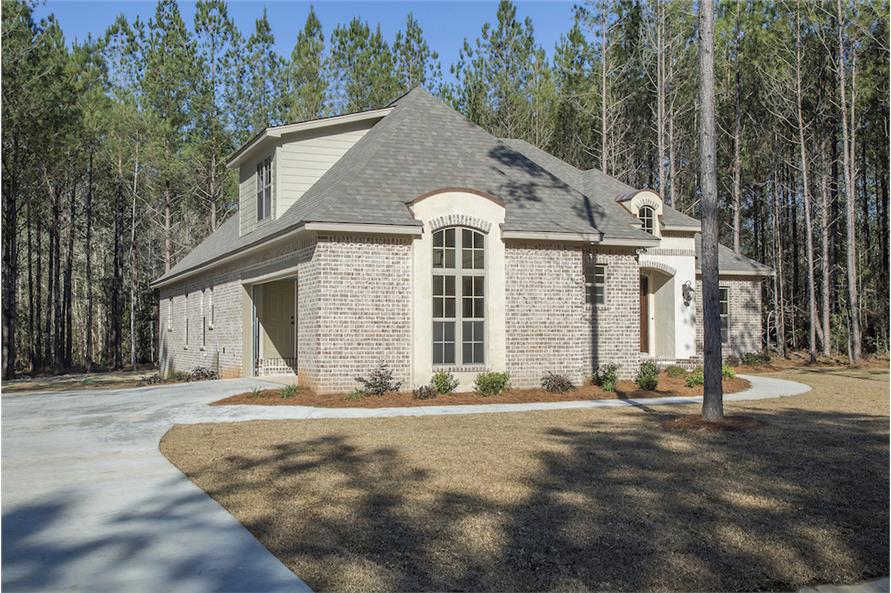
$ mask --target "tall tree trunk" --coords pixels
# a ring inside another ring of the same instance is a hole
[[[780,209],[779,205],[781,189],[775,181],[774,186],[772,205],[773,209],[773,220],[772,229],[774,250],[775,282],[774,293],[777,329],[777,347],[781,356],[785,358],[787,350],[786,345],[784,280],[784,261],[780,228]]]
[[[601,163],[601,169],[605,175],[610,173],[608,165],[609,157],[609,121],[607,107],[608,102],[607,97],[608,93],[607,80],[608,27],[608,21],[605,8],[601,17],[601,62],[600,66],[601,73],[601,153],[600,157]]]
[[[118,183],[115,195],[114,220],[115,233],[114,240],[113,265],[112,304],[111,318],[112,328],[112,342],[111,346],[114,369],[122,369],[122,333],[123,315],[122,296],[123,278],[122,270],[123,264],[122,243],[121,236],[123,232],[123,202],[122,189]]]
[[[851,364],[858,364],[861,360],[861,335],[859,313],[859,301],[856,262],[856,216],[855,207],[856,193],[852,168],[852,139],[850,138],[847,109],[846,64],[846,55],[844,41],[845,11],[842,0],[837,0],[837,32],[838,52],[837,63],[838,67],[843,150],[842,160],[846,190],[847,264],[848,298],[848,315],[850,320]]]
[[[130,361],[131,369],[135,369],[137,348],[136,325],[136,311],[138,272],[136,249],[136,222],[138,177],[140,164],[138,149],[135,154],[133,177],[131,189],[131,221],[129,249],[130,283]]]
[[[172,264],[172,222],[171,218],[172,214],[172,201],[171,190],[169,181],[165,181],[164,200],[164,252],[163,256],[165,273],[169,271]]]
[[[821,297],[823,333],[823,354],[827,357],[831,356],[831,337],[830,312],[831,278],[830,269],[831,265],[830,254],[830,239],[831,229],[828,180],[825,168],[825,145],[824,149],[824,165],[821,177],[821,252],[822,274]]]
[[[703,289],[704,369],[704,390],[702,414],[705,421],[717,421],[723,418],[722,362],[720,327],[718,262],[718,223],[714,88],[714,31],[713,0],[704,0],[699,3],[699,125],[700,144],[702,244],[701,264]]]
[[[816,333],[817,317],[815,289],[813,236],[809,190],[808,165],[805,138],[805,128],[802,104],[801,64],[802,60],[800,10],[800,0],[797,0],[796,11],[796,98],[800,155],[800,166],[802,181],[802,198],[804,203],[807,264],[808,302],[808,316],[809,328],[808,343],[810,362],[816,362]]]
[[[64,322],[63,359],[65,368],[70,368],[72,363],[73,339],[73,303],[72,286],[74,241],[76,225],[76,181],[73,180],[70,192],[68,235],[64,274],[63,300],[64,306]]]
[[[736,5],[735,40],[735,55],[734,59],[735,79],[735,106],[734,131],[733,192],[732,196],[733,236],[733,248],[736,253],[741,253],[740,238],[741,216],[740,218],[741,202],[741,113],[740,96],[741,98],[739,57],[741,41],[740,20],[741,1],[737,0]]]
[[[657,146],[658,156],[656,165],[658,170],[659,195],[665,200],[667,195],[666,186],[666,172],[665,165],[666,143],[665,135],[666,105],[665,46],[665,3],[660,1],[656,3],[657,17],[657,119]]]
[[[87,372],[91,372],[93,364],[93,318],[94,314],[93,291],[92,250],[92,219],[93,215],[92,208],[93,186],[93,150],[91,147],[89,155],[88,185],[85,208],[85,265],[87,309],[86,314],[86,338],[84,362]]]
[[[63,304],[62,299],[61,260],[61,209],[62,189],[60,188],[54,193],[53,202],[53,222],[52,229],[53,235],[52,262],[53,286],[52,296],[53,302],[53,361],[54,369],[59,370],[64,366]]]
[[[19,196],[17,164],[18,160],[18,138],[13,143],[13,153],[10,158],[13,166],[11,171],[4,171],[4,176],[9,178],[3,189],[3,224],[2,259],[3,272],[2,293],[4,362],[3,375],[4,379],[14,379],[16,372],[16,332],[17,300],[16,287],[18,283],[18,239],[17,235]]]
[[[35,306],[33,258],[34,254],[33,243],[33,232],[35,223],[34,210],[34,200],[32,195],[28,202],[27,241],[28,283],[28,303],[29,309],[28,313],[29,333],[29,370],[33,374],[37,366],[37,331],[38,327],[35,323],[35,319],[36,311]]]

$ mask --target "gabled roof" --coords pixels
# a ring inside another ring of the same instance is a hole
[[[634,189],[598,171],[582,171],[522,141],[497,139],[419,87],[391,103],[391,110],[379,121],[281,216],[240,237],[238,215],[234,215],[154,283],[158,284],[312,224],[331,223],[372,224],[394,229],[417,228],[421,223],[412,217],[408,204],[417,197],[440,189],[462,187],[494,195],[506,204],[504,232],[569,233],[643,245],[653,242],[652,236],[637,228],[636,220],[614,200],[619,193]]]

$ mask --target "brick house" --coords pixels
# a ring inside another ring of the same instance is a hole
[[[324,392],[348,390],[380,360],[390,364],[407,387],[425,384],[437,369],[450,370],[467,389],[481,370],[506,370],[515,386],[534,386],[547,370],[562,373],[579,383],[600,363],[618,362],[623,376],[633,375],[643,359],[694,365],[701,356],[701,306],[697,284],[698,221],[670,208],[654,191],[634,189],[596,170],[582,171],[521,140],[497,139],[418,87],[383,109],[267,128],[233,154],[227,165],[239,171],[239,211],[154,283],[160,294],[160,356],[163,373],[203,366],[217,368],[223,376],[256,376],[295,372],[300,383]],[[725,354],[760,350],[761,282],[772,270],[722,246],[719,253]]]

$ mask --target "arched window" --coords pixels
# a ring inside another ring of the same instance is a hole
[[[638,217],[642,224],[642,229],[648,233],[653,234],[654,232],[654,220],[655,216],[654,209],[649,206],[644,206],[638,209]]]
[[[459,227],[451,227],[436,231],[433,235],[433,365],[460,365],[485,364],[485,297],[484,293],[485,277],[485,258],[484,235],[471,229]]]

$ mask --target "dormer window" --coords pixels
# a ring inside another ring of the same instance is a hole
[[[256,177],[257,187],[257,220],[261,221],[271,216],[272,204],[272,160],[271,155],[257,165],[257,173]]]
[[[654,222],[655,216],[654,209],[649,206],[644,206],[638,209],[638,217],[641,222],[642,230],[650,234],[654,234]]]

